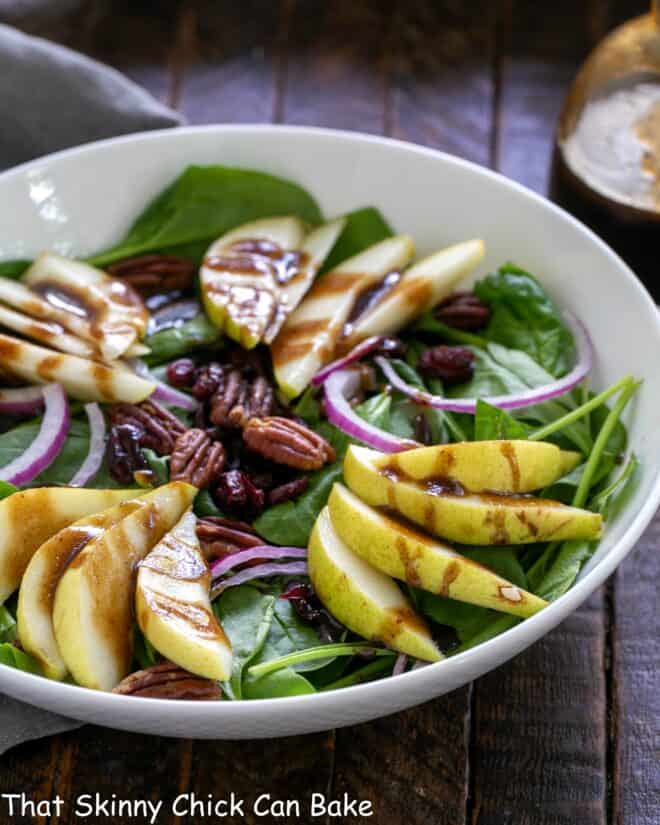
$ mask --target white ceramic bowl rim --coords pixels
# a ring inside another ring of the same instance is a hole
[[[262,718],[294,705],[303,714],[320,712],[339,695],[347,702],[368,699],[375,704],[393,691],[405,692],[408,686],[432,683],[439,669],[467,664],[480,652],[502,644],[504,637],[515,654],[528,645],[528,635],[536,639],[550,630],[584,601],[611,574],[637,541],[660,505],[660,475],[658,473],[646,501],[637,513],[623,538],[602,560],[576,582],[570,590],[539,613],[492,639],[447,660],[398,675],[330,692],[291,697],[211,703],[173,700],[140,698],[139,703],[146,716],[160,714],[166,707],[182,716],[206,718],[217,715],[228,720],[249,712]],[[440,151],[393,139],[342,130],[265,124],[177,127],[177,134],[190,135],[207,132],[222,134],[226,132],[249,133],[267,131],[282,139],[290,135],[329,136],[339,141],[387,146],[442,159],[446,163],[474,171],[522,193],[528,198],[541,203],[588,236],[589,240],[616,263],[629,289],[637,292],[653,313],[657,312],[654,302],[626,264],[594,233],[562,209],[534,192],[494,171]],[[157,143],[163,136],[172,134],[172,130],[166,129],[128,135],[91,143],[54,153],[0,173],[0,185],[10,178],[41,164],[74,155],[81,156],[104,147],[125,143]],[[114,694],[100,693],[78,686],[50,681],[47,685],[64,699],[68,696],[72,704],[102,698],[109,709],[126,710],[126,703],[135,704],[134,698]],[[47,681],[42,677],[0,665],[0,674],[11,672],[16,687]]]

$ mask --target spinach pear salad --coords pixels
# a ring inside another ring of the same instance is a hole
[[[372,206],[326,220],[312,196],[294,183],[256,171],[213,166],[188,168],[150,204],[116,246],[82,260],[47,249],[32,261],[4,261],[0,271],[0,662],[44,677],[129,696],[204,700],[284,697],[337,689],[436,663],[483,642],[542,610],[567,590],[593,553],[637,468],[621,417],[640,383],[627,375],[605,390],[590,385],[593,352],[588,332],[568,307],[558,307],[535,276],[509,262],[467,288],[463,282],[481,263],[486,249],[481,239],[461,239],[428,255],[416,255],[413,237],[396,233]]]

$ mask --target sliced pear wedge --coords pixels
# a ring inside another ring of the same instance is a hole
[[[305,238],[300,249],[304,265],[298,274],[280,288],[281,320],[278,324],[272,325],[263,338],[266,344],[272,344],[288,316],[294,311],[310,288],[316,275],[335,244],[345,225],[345,218],[339,218],[324,224],[311,231]]]
[[[207,678],[222,681],[229,679],[232,667],[232,653],[229,641],[213,612],[209,596],[211,575],[196,535],[196,517],[189,510],[179,522],[150,552],[139,567],[136,590],[136,617],[143,634],[164,657],[191,672]]]
[[[0,304],[0,327],[4,327],[32,339],[50,346],[58,350],[89,359],[95,355],[95,351],[93,347],[79,338],[66,332],[63,326],[56,322],[36,319]]]
[[[342,350],[348,350],[367,337],[392,334],[405,327],[412,320],[437,304],[450,294],[458,283],[475,269],[484,258],[485,246],[482,240],[476,239],[454,245],[435,253],[412,265],[403,275],[396,285],[389,291],[372,307],[355,321],[349,334],[341,343]]]
[[[249,350],[262,340],[272,326],[278,328],[285,318],[280,318],[280,285],[290,277],[295,262],[291,252],[300,248],[304,235],[304,224],[297,217],[286,216],[262,219],[242,225],[220,237],[207,250],[200,271],[200,283],[205,310],[210,320],[229,336]]]
[[[106,509],[136,495],[136,490],[105,490],[59,487],[40,487],[14,493],[0,502],[0,601],[0,605],[18,588],[24,573],[34,554],[42,544],[64,528],[82,518]]]
[[[138,294],[123,282],[88,264],[50,252],[44,252],[32,264],[22,278],[25,284],[57,311],[56,320],[77,335],[97,346],[104,360],[111,361],[122,356],[146,334],[148,314]]]
[[[141,507],[114,526],[106,529],[77,555],[64,572],[55,593],[53,620],[56,641],[64,662],[78,684],[94,689],[111,690],[128,672],[131,664],[135,568],[155,545],[178,521],[191,504],[197,492],[196,488],[182,482],[171,482],[141,497]]]
[[[328,502],[328,508],[333,525],[338,535],[353,552],[384,573],[421,589],[453,599],[522,617],[529,617],[547,605],[544,600],[518,587],[489,569],[461,555],[450,547],[422,532],[400,518],[369,506],[343,485],[335,483]]]
[[[347,452],[344,464],[344,478],[347,486],[368,504],[388,507],[423,527],[435,535],[464,544],[491,545],[522,544],[546,541],[599,538],[602,527],[602,518],[600,514],[564,505],[552,500],[491,494],[456,495],[451,493],[446,480],[434,479],[427,481],[404,481],[386,470],[382,471],[373,463],[373,451],[352,445]]]
[[[426,625],[391,578],[370,565],[348,548],[336,532],[326,506],[318,517],[311,536],[308,555],[309,573],[316,593],[332,614],[348,628],[366,639],[383,642],[396,650],[426,661],[440,661],[443,657],[434,642]]]
[[[61,353],[0,333],[0,365],[9,373],[32,383],[60,382],[71,397],[84,401],[117,402],[138,403],[148,397],[155,389],[156,384],[139,377],[120,362],[108,365],[65,353]]]
[[[264,341],[270,344],[310,286],[317,272],[339,236],[345,222],[340,219],[317,228],[305,237],[305,225],[295,216],[283,216],[258,220],[238,227],[215,241],[207,251],[200,272],[200,282],[205,309],[210,319],[230,337],[249,349]]]
[[[552,484],[580,463],[582,457],[579,453],[563,451],[551,443],[520,440],[494,440],[475,442],[463,442],[418,448],[387,455],[370,450],[369,459],[375,468],[393,479],[428,482],[447,480],[455,481],[469,492],[528,493]]]
[[[59,650],[55,637],[52,614],[54,597],[58,583],[66,568],[79,552],[92,541],[99,538],[104,530],[114,526],[141,506],[139,499],[131,499],[94,515],[79,520],[61,530],[38,548],[28,565],[22,580],[19,595],[17,614],[17,626],[18,636],[25,651],[32,655],[39,661],[46,677],[60,681],[66,677],[68,670]]]
[[[400,235],[375,244],[317,279],[304,299],[290,316],[271,347],[276,379],[283,393],[290,398],[296,397],[305,389],[316,372],[333,357],[336,345],[354,305],[361,292],[379,283],[389,273],[407,265],[414,253],[413,239],[406,235]]]

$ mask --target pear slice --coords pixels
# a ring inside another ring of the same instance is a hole
[[[309,289],[318,271],[334,246],[346,223],[345,218],[339,218],[322,225],[311,231],[305,238],[300,250],[305,265],[301,272],[280,288],[281,318],[279,324],[272,324],[264,337],[265,343],[272,344],[288,316],[293,312]]]
[[[140,564],[137,581],[135,606],[137,621],[144,635],[164,657],[191,672],[210,679],[222,681],[230,679],[232,664],[232,653],[229,641],[213,612],[209,596],[211,575],[196,535],[196,517],[189,510],[179,522],[154,548]]]
[[[441,479],[432,479],[428,481],[404,481],[385,470],[381,471],[372,463],[373,451],[352,445],[347,452],[344,464],[344,478],[348,487],[367,503],[376,506],[386,506],[425,528],[434,535],[465,544],[488,545],[523,544],[536,542],[575,539],[597,539],[600,535],[603,520],[600,514],[564,505],[555,501],[529,497],[488,494],[456,495],[449,492],[451,483]]]
[[[433,254],[416,263],[406,271],[396,285],[373,306],[353,323],[351,332],[341,343],[342,350],[348,350],[365,338],[376,335],[386,335],[394,333],[408,325],[413,319],[434,306],[450,294],[458,282],[472,272],[484,258],[485,246],[482,240],[476,239],[454,245]]]
[[[311,379],[321,366],[332,359],[338,339],[361,292],[381,282],[386,275],[405,266],[412,258],[414,247],[412,239],[405,234],[385,240],[344,261],[337,267],[318,278],[296,310],[290,315],[271,347],[276,380],[283,393],[290,398],[296,397],[308,386]]]
[[[31,558],[41,545],[62,529],[82,518],[106,509],[136,495],[136,490],[105,490],[59,487],[40,487],[14,493],[0,502],[0,605],[4,602],[18,587]]]
[[[381,641],[396,650],[426,661],[438,661],[444,658],[433,641],[426,625],[391,578],[370,565],[347,547],[335,530],[327,506],[318,517],[311,535],[308,554],[309,572],[315,591],[323,603],[337,619],[352,631],[369,640]]]
[[[0,366],[8,372],[29,382],[42,384],[52,382],[61,383],[68,394],[77,400],[88,401],[138,403],[151,395],[157,385],[136,375],[123,364],[119,363],[108,365],[52,350],[0,333]]]
[[[111,361],[124,355],[131,346],[139,341],[146,333],[148,314],[138,294],[123,282],[88,264],[50,252],[44,252],[32,264],[22,278],[23,282],[56,310],[65,312],[65,316],[58,312],[57,320],[77,335],[97,346],[104,360]]]
[[[349,548],[370,564],[385,573],[416,587],[450,598],[522,617],[529,617],[547,605],[544,600],[518,587],[486,567],[462,556],[450,547],[422,532],[392,514],[372,508],[341,484],[334,484],[327,506],[335,531]]]
[[[93,540],[99,538],[104,530],[117,524],[124,518],[142,506],[139,499],[131,499],[94,515],[79,520],[59,531],[36,551],[27,567],[20,586],[17,614],[17,626],[18,636],[24,649],[39,661],[46,677],[57,680],[64,679],[68,671],[56,642],[52,618],[54,594],[59,581],[67,566],[80,551]]]
[[[0,326],[7,328],[24,336],[48,345],[62,351],[86,358],[92,358],[95,354],[95,350],[91,345],[65,331],[58,322],[35,319],[0,304]]]
[[[141,507],[91,541],[71,562],[61,578],[55,594],[53,617],[56,641],[66,666],[78,684],[94,689],[111,690],[129,672],[132,656],[132,639],[135,567],[178,521],[191,504],[197,492],[196,488],[183,482],[171,482],[141,497]]]
[[[427,482],[449,480],[455,481],[469,492],[527,493],[552,484],[580,463],[582,457],[579,453],[563,451],[551,443],[520,440],[493,440],[476,442],[463,442],[419,448],[393,454],[384,454],[371,450],[368,458],[378,471],[396,479]]]
[[[220,237],[207,250],[200,271],[200,283],[205,310],[211,321],[245,348],[250,349],[262,340],[271,327],[279,328],[284,319],[281,315],[280,285],[289,274],[289,265],[293,263],[291,251],[298,250],[304,236],[304,225],[299,218],[291,216],[262,219],[242,225]]]

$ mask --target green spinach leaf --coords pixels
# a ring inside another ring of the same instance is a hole
[[[194,318],[177,326],[162,330],[146,338],[144,342],[150,349],[150,353],[144,359],[150,366],[170,361],[202,347],[211,346],[220,340],[219,330],[201,313]]]
[[[514,418],[505,411],[493,406],[482,400],[478,400],[476,404],[474,431],[474,441],[513,439],[526,439],[531,429],[521,422]]]
[[[0,262],[0,277],[15,279],[19,278],[25,271],[31,263],[31,261],[26,259],[18,259],[14,260],[8,260]]]
[[[290,667],[279,670],[256,679],[248,676],[245,682],[244,693],[244,699],[264,699],[311,694],[316,692],[314,686],[300,673]]]
[[[322,271],[329,271],[343,261],[355,255],[370,246],[392,236],[393,232],[379,211],[371,206],[347,214],[345,226],[336,244],[325,262]]]
[[[553,376],[558,377],[569,371],[574,361],[574,341],[571,333],[565,326],[555,305],[536,279],[529,273],[511,264],[507,264],[478,283],[475,288],[475,294],[491,306],[491,319],[485,331],[480,334],[511,349],[523,350]]]
[[[249,221],[271,216],[293,214],[311,224],[321,223],[321,214],[315,200],[301,187],[287,180],[258,171],[220,166],[189,166],[176,180],[154,199],[137,219],[124,239],[114,247],[92,257],[89,262],[102,266],[123,258],[154,251],[174,251],[198,260],[212,241],[234,227]]]
[[[6,642],[0,645],[0,664],[1,664],[38,675],[42,675],[41,667],[36,659],[20,650],[10,643]]]
[[[248,583],[227,589],[214,603],[214,611],[230,641],[233,655],[233,669],[231,679],[223,685],[225,692],[233,699],[243,699],[243,676],[245,668],[261,651],[270,630],[274,616],[276,597],[262,592]]]

